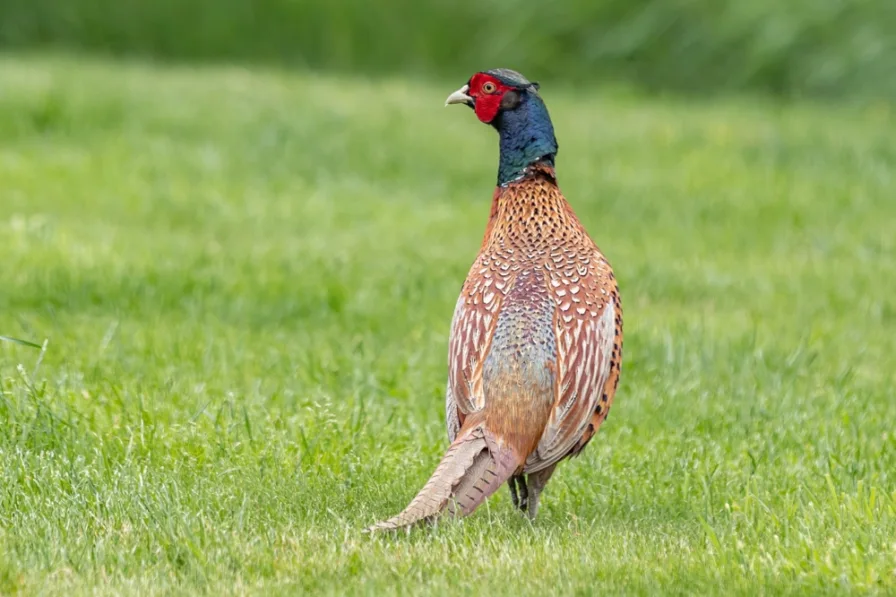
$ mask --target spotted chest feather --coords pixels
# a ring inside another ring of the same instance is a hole
[[[622,316],[618,289],[611,267],[587,233],[549,175],[521,180],[497,189],[481,250],[467,277],[456,306],[449,344],[449,375],[446,397],[449,436],[452,440],[468,415],[487,409],[498,409],[516,422],[520,415],[514,409],[514,400],[530,406],[530,417],[520,424],[540,426],[540,439],[531,451],[525,467],[531,472],[547,468],[563,457],[581,450],[607,415],[618,380],[622,340]],[[516,385],[496,382],[507,371],[516,371]],[[531,408],[537,404],[550,404],[550,409]]]

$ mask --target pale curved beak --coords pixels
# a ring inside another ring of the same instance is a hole
[[[453,104],[466,104],[472,106],[473,104],[473,99],[467,93],[469,90],[469,85],[464,85],[463,87],[449,95],[445,104],[447,106]]]

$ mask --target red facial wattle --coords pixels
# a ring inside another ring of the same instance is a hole
[[[474,98],[475,104],[475,112],[478,118],[484,123],[489,123],[493,121],[498,114],[504,94],[512,88],[502,83],[496,78],[484,73],[478,73],[471,78],[469,85],[469,95]]]

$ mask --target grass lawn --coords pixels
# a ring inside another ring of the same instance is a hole
[[[520,519],[503,489],[472,517],[402,536],[370,538],[361,529],[402,509],[431,473],[446,445],[444,410],[448,327],[458,291],[482,238],[497,167],[497,136],[463,108],[444,109],[444,97],[464,82],[377,81],[233,68],[194,69],[7,55],[0,58],[0,334],[49,343],[45,352],[0,341],[0,594],[534,594],[896,594],[896,116],[889,106],[782,105],[748,98],[708,101],[647,98],[599,89],[543,88],[560,140],[558,171],[562,188],[617,271],[627,318],[624,371],[611,417],[581,458],[563,463],[548,486],[537,522]]]

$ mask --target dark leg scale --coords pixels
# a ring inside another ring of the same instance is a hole
[[[528,512],[529,498],[529,493],[528,486],[526,478],[522,475],[520,475],[518,481],[519,485],[520,499],[519,509],[524,512]]]
[[[511,476],[508,482],[509,488],[511,493],[511,497],[514,508],[519,508],[519,499],[516,484],[518,476]]]
[[[528,500],[528,509],[522,508],[528,514],[530,518],[534,520],[537,514],[539,504],[539,500],[541,493],[555,470],[556,463],[544,470],[528,475],[528,482],[531,487],[531,500]]]
[[[510,478],[508,483],[510,488],[512,502],[515,508],[525,512],[527,511],[529,502],[528,503],[529,493],[525,476],[521,475],[515,475]]]

